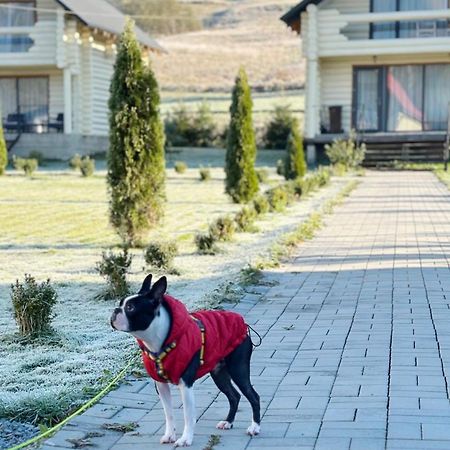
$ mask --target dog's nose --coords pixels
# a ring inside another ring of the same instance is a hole
[[[117,316],[121,311],[121,309],[120,308],[116,308],[113,312],[111,316],[110,323],[112,328],[115,329],[116,329],[114,325],[114,321],[116,320]]]

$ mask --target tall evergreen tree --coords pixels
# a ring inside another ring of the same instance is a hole
[[[164,132],[159,113],[160,99],[157,82],[151,68],[144,65],[139,44],[134,33],[134,24],[130,19],[127,23],[119,44],[115,68],[110,90],[110,150],[108,156],[108,180],[110,195],[110,217],[113,225],[126,244],[133,245],[140,243],[146,231],[159,222],[163,214],[163,204],[165,197],[165,173]]]
[[[5,171],[6,167],[8,163],[8,155],[7,148],[2,125],[1,120],[0,122],[0,175],[3,175]]]
[[[302,136],[300,135],[299,128],[299,123],[295,119],[292,123],[290,132],[287,143],[287,152],[284,165],[285,177],[287,180],[302,177],[306,174],[307,166],[305,159]]]
[[[227,144],[226,165],[225,169],[226,175],[226,191],[236,203],[244,203],[249,201],[254,198],[259,188],[258,180],[255,168],[256,155],[257,151],[255,136],[252,119],[252,103],[251,92],[248,82],[245,70],[241,67],[235,82],[232,94],[232,102],[230,110],[230,122],[227,140]]]

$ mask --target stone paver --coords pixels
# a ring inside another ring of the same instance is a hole
[[[325,449],[329,450],[414,449],[450,449],[450,405],[449,398],[450,352],[450,281],[448,258],[450,254],[450,192],[429,173],[395,172],[368,172],[361,184],[327,222],[327,226],[312,240],[299,247],[295,258],[278,270],[265,273],[264,284],[255,288],[260,296],[249,295],[236,308],[265,339],[253,356],[253,382],[261,397],[263,416],[261,436],[251,439],[244,434],[251,414],[247,402],[242,400],[235,427],[226,433],[214,429],[214,424],[225,416],[228,404],[208,377],[195,385],[199,419],[193,449],[203,449],[212,433],[222,436],[217,449]],[[69,438],[99,431],[103,435],[90,438],[98,449],[119,450],[157,448],[165,419],[151,383],[141,379],[122,386],[89,411],[76,419],[43,445],[44,449],[70,448]],[[137,421],[140,425],[136,431],[125,434],[100,429],[102,423]],[[182,411],[178,395],[175,403],[178,428],[182,428]]]

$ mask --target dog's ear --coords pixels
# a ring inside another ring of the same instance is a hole
[[[167,286],[167,279],[164,275],[155,283],[154,284],[148,296],[157,301],[161,301],[165,292],[166,292]]]
[[[147,275],[143,282],[142,286],[138,294],[142,295],[147,293],[150,292],[151,288],[151,286],[152,274],[148,274],[150,275]]]

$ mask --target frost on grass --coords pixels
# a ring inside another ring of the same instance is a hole
[[[102,251],[117,242],[107,223],[107,200],[104,179],[95,177],[80,181],[68,174],[61,176],[43,176],[32,181],[8,177],[2,180],[4,187],[0,193],[0,214],[5,218],[0,224],[1,257],[9,263],[0,265],[0,417],[14,417],[38,423],[59,419],[75,406],[82,404],[124,367],[124,361],[136,348],[134,340],[126,334],[112,331],[108,320],[116,301],[99,301],[94,299],[106,286],[94,269]],[[269,255],[271,246],[283,234],[294,230],[310,213],[336,194],[345,181],[339,181],[291,207],[284,214],[268,214],[258,221],[259,234],[237,233],[231,242],[224,244],[219,256],[198,256],[193,240],[182,239],[188,232],[193,236],[197,230],[206,231],[215,218],[238,212],[239,207],[229,202],[223,192],[223,170],[214,168],[212,180],[206,184],[197,182],[198,170],[188,169],[185,175],[169,176],[167,218],[163,229],[166,238],[177,240],[180,252],[174,261],[182,276],[169,276],[169,293],[182,300],[192,309],[200,305],[217,306],[222,300],[237,301],[240,293],[236,285],[243,267]],[[54,310],[56,316],[52,324],[55,334],[26,346],[18,337],[11,306],[9,284],[26,272],[32,272],[37,279],[51,278],[58,292],[58,300]],[[145,274],[143,252],[135,251],[129,279],[132,291],[138,289]],[[161,231],[157,229],[152,239]]]

